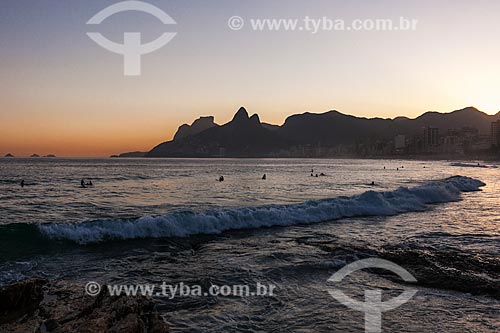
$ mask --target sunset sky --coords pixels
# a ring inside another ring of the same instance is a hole
[[[1,0],[0,5],[0,156],[10,152],[17,156],[55,154],[59,156],[103,156],[135,150],[145,151],[157,144],[171,138],[180,124],[189,123],[201,115],[214,115],[219,124],[229,121],[240,106],[245,106],[250,113],[258,113],[264,122],[282,124],[288,115],[307,111],[322,112],[333,109],[358,116],[373,117],[417,116],[428,110],[447,112],[472,105],[490,114],[500,111],[500,19],[500,1],[456,1],[298,0],[217,0],[149,0],[176,20],[177,25],[165,26],[153,16],[136,12],[116,14],[96,28],[85,23],[100,10],[119,1],[101,0]],[[228,19],[236,14],[246,20],[259,18],[282,19],[323,18],[351,20],[405,17],[418,20],[417,31],[323,31],[313,34],[309,31],[253,31],[248,23],[238,32],[228,28]],[[142,57],[142,76],[126,78],[123,74],[123,57],[103,49],[86,36],[88,31],[99,31],[109,39],[122,43],[124,32],[141,32],[145,42],[154,40],[166,31],[178,33],[166,47]]]

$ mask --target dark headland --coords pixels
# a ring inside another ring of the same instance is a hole
[[[282,126],[263,123],[257,114],[250,116],[243,106],[237,112],[231,121],[222,125],[216,124],[212,116],[199,118],[190,125],[186,124],[180,126],[173,140],[161,143],[147,152],[122,153],[119,157],[182,157],[186,158],[221,157],[331,158],[499,158],[498,126],[494,124],[500,120],[500,112],[495,115],[489,115],[473,107],[469,107],[448,113],[428,112],[414,119],[399,117],[393,119],[371,118],[362,118],[344,114],[337,111],[330,111],[322,114],[306,113],[289,116]]]

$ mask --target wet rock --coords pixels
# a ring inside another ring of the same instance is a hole
[[[386,247],[379,254],[380,257],[394,262],[404,267],[417,278],[418,284],[423,286],[457,291],[469,293],[475,295],[486,295],[500,300],[500,262],[498,257],[483,254],[467,255],[453,251],[429,251],[413,249],[402,249],[395,247]]]
[[[33,279],[16,283],[7,288],[0,289],[0,325],[4,323],[30,314],[36,309],[43,298],[43,287],[47,281],[39,279]]]
[[[500,300],[500,257],[486,254],[465,254],[457,251],[419,248],[414,245],[410,246],[406,244],[387,245],[380,248],[375,248],[368,244],[346,244],[338,243],[331,244],[313,239],[301,239],[298,243],[302,245],[313,246],[336,258],[343,258],[346,264],[365,258],[379,258],[391,261],[401,266],[410,272],[417,280],[417,286],[456,291],[478,295],[488,296]],[[399,277],[384,270],[371,269],[370,272],[401,282]]]
[[[153,301],[144,297],[111,297],[104,291],[94,298],[84,294],[84,287],[81,283],[64,281],[52,282],[35,279],[12,284],[0,291],[0,332],[70,333],[74,332],[91,333],[109,332],[154,333],[169,332],[168,327],[156,311]]]

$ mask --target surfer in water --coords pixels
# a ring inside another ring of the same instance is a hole
[[[220,176],[219,178],[219,182],[223,182],[224,180],[224,176]]]
[[[262,178],[262,180],[266,180],[267,178],[266,174],[264,174]]]
[[[22,181],[21,179],[20,185],[22,188],[26,185],[25,184],[24,178]]]
[[[83,178],[81,181],[81,186],[79,187],[83,188],[86,188],[85,181]]]

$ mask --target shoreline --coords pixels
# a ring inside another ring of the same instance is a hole
[[[26,157],[0,158],[0,160],[6,160],[10,161],[19,160],[49,161],[66,160],[83,160],[87,159],[100,160],[109,160],[107,159],[116,160],[184,160],[182,159],[191,160],[228,160],[235,159],[250,160],[254,159],[265,160],[292,160],[296,159],[313,160],[390,160],[427,161],[438,161],[461,162],[479,161],[500,162],[500,156],[469,156],[457,157],[438,155],[412,155],[410,156],[370,156],[362,157],[350,156],[306,157],[284,157],[262,156],[243,156],[225,157],[189,156],[154,157],[122,157],[118,156],[86,157],[71,157],[41,158]]]

